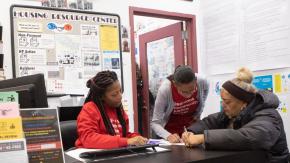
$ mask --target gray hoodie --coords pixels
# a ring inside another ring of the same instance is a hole
[[[167,78],[161,85],[158,91],[154,107],[153,117],[151,123],[151,127],[156,134],[161,137],[165,139],[171,134],[164,128],[168,121],[173,110],[174,104],[173,97],[172,99],[171,83]],[[199,100],[199,104],[193,116],[199,119],[204,107],[205,101],[207,97],[209,90],[209,84],[207,80],[198,76],[197,77],[198,92],[197,99]]]

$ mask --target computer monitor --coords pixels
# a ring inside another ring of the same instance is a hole
[[[1,81],[0,82],[0,92],[9,91],[15,91],[17,92],[19,96],[19,100],[20,108],[43,108],[48,107],[47,96],[44,78],[44,74],[37,74],[33,75],[25,76],[7,80]]]

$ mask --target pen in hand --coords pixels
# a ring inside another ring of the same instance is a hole
[[[183,142],[184,142],[187,147],[188,145],[187,141],[188,143],[189,134],[186,128],[186,126],[184,126],[184,136],[183,134],[184,138],[183,136]]]
[[[186,134],[187,136],[188,134],[188,132],[185,126],[184,127],[184,131]]]

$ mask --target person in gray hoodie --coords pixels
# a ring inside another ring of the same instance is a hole
[[[156,134],[158,136],[167,140],[172,143],[177,143],[181,141],[181,135],[183,132],[184,126],[188,127],[190,125],[200,118],[200,116],[203,110],[204,104],[208,94],[209,88],[209,84],[207,80],[198,76],[192,71],[191,67],[183,65],[180,65],[176,67],[174,74],[168,77],[161,85],[158,91],[155,103],[154,108],[153,116],[151,122],[151,127]]]
[[[241,68],[238,72],[237,77],[231,80],[226,81],[222,86],[221,95],[223,111],[218,113],[212,114],[200,121],[194,124],[186,129],[191,132],[185,132],[182,134],[182,138],[186,146],[190,147],[202,144],[206,150],[262,150],[267,151],[269,163],[287,163],[289,159],[289,154],[286,137],[282,120],[279,113],[276,109],[279,104],[279,100],[277,96],[271,92],[264,90],[256,90],[254,86],[251,84],[253,77],[252,72],[246,68]]]

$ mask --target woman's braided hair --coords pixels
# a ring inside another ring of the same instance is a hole
[[[91,89],[89,89],[89,92],[85,100],[85,103],[92,101],[96,104],[100,112],[106,128],[109,134],[112,135],[116,135],[115,131],[109,118],[105,111],[102,98],[104,96],[107,89],[109,87],[115,82],[118,81],[117,75],[114,71],[110,71],[106,70],[108,71],[102,71],[96,74],[94,77],[87,81],[86,86]],[[120,106],[116,108],[118,119],[122,127],[122,133],[123,137],[126,137],[127,130],[126,125],[126,123],[122,113],[124,112],[123,107],[121,104]]]

